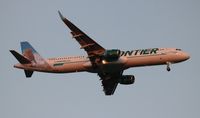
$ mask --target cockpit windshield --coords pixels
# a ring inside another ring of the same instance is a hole
[[[176,49],[177,51],[181,51],[181,49]]]

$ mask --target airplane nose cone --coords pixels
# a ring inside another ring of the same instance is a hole
[[[178,52],[177,55],[177,62],[180,62],[188,60],[190,57],[188,53],[181,51],[183,52]]]
[[[190,57],[191,56],[187,53],[184,53],[183,56],[184,56],[184,60],[188,60]]]
[[[188,54],[185,55],[187,60],[188,59],[190,58],[190,55]]]

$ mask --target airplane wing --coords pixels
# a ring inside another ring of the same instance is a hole
[[[82,31],[72,23],[66,18],[62,16],[62,13],[61,15],[60,11],[57,12],[59,13],[60,17],[64,23],[68,26],[71,31],[72,36],[73,36],[81,46],[81,49],[84,49],[87,53],[89,57],[98,56],[103,54],[105,50],[102,46],[101,46],[88,36]]]
[[[118,83],[115,78],[112,78],[108,80],[104,79],[102,81],[103,90],[106,96],[107,95],[113,95],[117,87]]]
[[[113,95],[116,89],[119,82],[119,78],[121,77],[122,72],[116,72],[111,74],[105,75],[98,74],[102,81],[103,90],[106,96],[107,95]]]
[[[88,56],[93,64],[95,63],[95,59],[102,55],[105,51],[105,49],[88,36],[82,31],[66,18],[62,16],[62,15],[59,10],[58,12],[62,20],[68,27],[71,31],[71,33],[72,35],[81,46],[81,49],[83,49],[87,52]],[[106,95],[110,95],[114,94],[116,88],[118,84],[118,80],[120,76],[121,78],[121,72],[118,73],[117,73],[106,75],[99,75],[102,81],[102,83],[103,89]]]

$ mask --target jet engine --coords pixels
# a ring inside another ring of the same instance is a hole
[[[119,79],[119,83],[125,85],[129,85],[134,83],[135,79],[136,78],[132,75],[124,75]]]
[[[118,60],[118,59],[120,56],[120,50],[116,49],[112,49],[110,50],[106,50],[103,55],[104,60],[109,61],[113,61]]]

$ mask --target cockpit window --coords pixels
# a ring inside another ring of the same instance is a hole
[[[177,51],[181,51],[181,49],[176,49]]]

